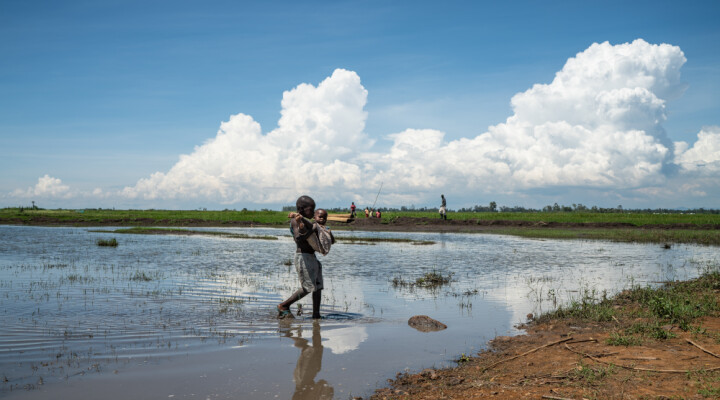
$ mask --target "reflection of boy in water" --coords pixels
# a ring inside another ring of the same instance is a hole
[[[323,351],[323,347],[321,343],[320,325],[316,320],[313,324],[312,345],[309,344],[307,339],[300,337],[292,337],[295,347],[302,349],[293,375],[293,377],[296,387],[292,400],[299,400],[332,399],[334,396],[334,389],[324,380],[314,381],[321,368]]]

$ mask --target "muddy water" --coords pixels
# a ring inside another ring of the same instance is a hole
[[[518,333],[514,326],[527,316],[583,296],[609,295],[630,285],[691,278],[720,259],[718,248],[678,245],[666,250],[658,245],[623,244],[602,242],[534,240],[503,236],[467,234],[336,232],[337,236],[405,238],[435,241],[430,245],[382,242],[373,245],[338,243],[322,261],[325,278],[322,310],[325,319],[315,323],[305,315],[278,322],[274,306],[297,288],[297,276],[289,262],[295,249],[287,229],[208,229],[259,236],[270,235],[278,240],[239,239],[205,236],[168,236],[120,235],[83,228],[59,228],[0,226],[0,396],[12,398],[177,398],[308,399],[367,395],[398,372],[451,365],[462,354],[477,353],[492,336]],[[421,333],[406,325],[409,316],[426,314],[448,325],[448,330]],[[432,290],[410,285],[418,278],[432,271],[452,278],[450,284]],[[117,238],[119,247],[99,247],[96,240]],[[300,303],[310,309],[310,296]]]

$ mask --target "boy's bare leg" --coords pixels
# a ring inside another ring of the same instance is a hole
[[[320,319],[321,317],[320,313],[321,295],[322,289],[318,290],[317,290],[312,293],[313,306],[313,310],[312,317],[314,319]]]
[[[289,310],[290,306],[294,303],[306,296],[308,293],[303,289],[299,289],[294,293],[286,300],[278,305],[278,309],[281,310]]]

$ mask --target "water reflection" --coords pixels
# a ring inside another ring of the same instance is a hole
[[[367,339],[368,335],[365,326],[354,326],[350,327],[326,330],[324,334],[326,339],[325,346],[329,348],[333,354],[343,354],[358,349],[359,345]]]
[[[312,328],[312,337],[311,341],[303,337],[303,332],[302,327],[296,327],[295,332],[290,328],[281,326],[280,329],[284,336],[292,339],[295,347],[300,349],[300,354],[293,375],[293,379],[295,383],[295,389],[292,400],[305,400],[332,399],[334,396],[334,389],[323,379],[315,380],[322,367],[323,349],[320,324],[319,321],[314,321]]]
[[[322,261],[327,273],[323,298],[322,333],[308,320],[297,320],[278,335],[275,305],[295,290],[298,276],[288,262],[295,249],[286,229],[224,228],[219,230],[256,236],[273,235],[279,240],[242,240],[213,236],[171,236],[119,235],[82,228],[0,226],[0,367],[5,379],[0,385],[0,397],[22,388],[35,389],[40,378],[49,391],[58,390],[63,380],[84,386],[76,376],[114,371],[108,379],[133,381],[129,373],[140,363],[163,362],[164,369],[185,366],[189,356],[199,371],[225,366],[214,359],[228,347],[241,349],[245,357],[230,368],[243,371],[240,380],[244,399],[290,398],[295,388],[290,378],[296,355],[288,350],[290,340],[301,351],[295,374],[298,396],[310,396],[329,392],[339,398],[367,394],[397,372],[453,363],[459,354],[474,351],[496,335],[508,334],[530,311],[535,314],[583,295],[584,291],[612,294],[630,285],[696,277],[706,265],[715,265],[720,257],[717,247],[678,245],[666,250],[657,245],[575,241],[537,240],[489,235],[336,231],[337,236],[404,238],[435,241],[435,245],[421,246],[391,242],[372,245],[340,245]],[[440,289],[393,287],[394,277],[410,283],[432,270],[454,278]],[[426,314],[448,325],[448,329],[430,336],[407,326],[408,317]],[[186,396],[204,389],[209,397],[236,398],[234,385],[220,396],[222,383],[211,384],[207,378],[200,385],[187,385]],[[116,237],[121,245],[112,249],[96,246],[96,240]],[[168,386],[187,383],[183,374],[167,374]],[[111,399],[133,397],[121,391]]]

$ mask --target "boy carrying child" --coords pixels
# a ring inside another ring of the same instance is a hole
[[[322,265],[315,256],[315,251],[318,251],[325,256],[334,242],[332,234],[325,224],[327,220],[327,211],[320,209],[315,213],[315,201],[308,196],[301,196],[296,200],[297,213],[290,213],[290,227],[296,246],[294,264],[300,280],[301,287],[287,299],[277,306],[278,318],[291,317],[290,306],[312,292],[313,313],[311,318],[320,319],[321,292],[323,288]],[[307,219],[315,217],[315,225]]]

